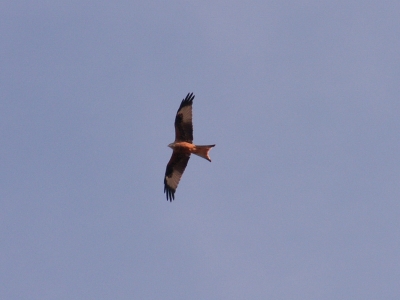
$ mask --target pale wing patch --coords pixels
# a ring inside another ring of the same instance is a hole
[[[176,190],[177,187],[182,176],[182,173],[179,172],[175,170],[174,171],[171,177],[166,176],[165,178],[168,186],[173,189]]]
[[[182,122],[187,123],[192,122],[192,106],[185,106],[181,108],[178,113],[182,115]]]

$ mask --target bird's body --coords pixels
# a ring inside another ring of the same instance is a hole
[[[192,153],[197,155],[211,162],[211,160],[208,154],[211,148],[216,145],[197,145],[193,144],[192,106],[194,97],[193,93],[189,93],[182,101],[175,118],[175,142],[167,146],[174,150],[170,160],[167,165],[164,180],[164,191],[168,200],[172,201],[181,177],[186,167]]]
[[[208,154],[209,150],[216,145],[196,145],[192,143],[184,142],[176,142],[168,145],[171,148],[175,151],[187,154],[191,154],[192,153],[206,159],[211,162],[211,160]]]
[[[186,153],[193,153],[194,149],[195,151],[196,146],[192,143],[184,142],[184,141],[182,142],[175,142],[168,145],[168,147],[169,147],[175,151]]]

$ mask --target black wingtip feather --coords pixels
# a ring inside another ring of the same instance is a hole
[[[166,190],[166,195],[167,201],[173,202],[171,201],[174,200],[174,191],[168,188]]]
[[[196,96],[192,93],[188,93],[185,99],[183,99],[178,109],[178,113],[179,111],[182,107],[189,106],[193,104],[193,100],[195,97]]]
[[[171,201],[174,200],[174,198],[175,190],[171,189],[168,185],[165,184],[164,189],[164,193],[166,193],[166,195],[167,201],[173,202]]]

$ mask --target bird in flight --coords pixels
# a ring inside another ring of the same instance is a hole
[[[208,154],[211,148],[216,145],[197,145],[193,144],[192,106],[194,97],[193,93],[188,93],[185,99],[183,99],[180,105],[175,118],[175,141],[167,146],[173,150],[171,158],[167,165],[164,180],[164,192],[166,195],[167,200],[172,201],[174,199],[176,190],[180,180],[189,160],[191,153],[195,154],[211,162],[211,160]]]

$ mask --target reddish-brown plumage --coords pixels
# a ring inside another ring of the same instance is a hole
[[[216,145],[196,145],[191,143],[185,142],[177,142],[170,144],[170,146],[174,151],[175,152],[189,154],[193,153],[197,155],[210,161],[211,163],[211,160],[208,154],[211,148],[215,146]]]
[[[172,201],[178,184],[190,158],[191,153],[195,154],[211,162],[211,160],[208,154],[211,148],[216,145],[195,145],[192,143],[193,137],[192,112],[192,105],[194,97],[193,93],[189,93],[182,101],[180,106],[177,112],[174,125],[175,125],[175,142],[167,145],[174,150],[170,160],[167,165],[164,180],[164,191],[168,200]]]

